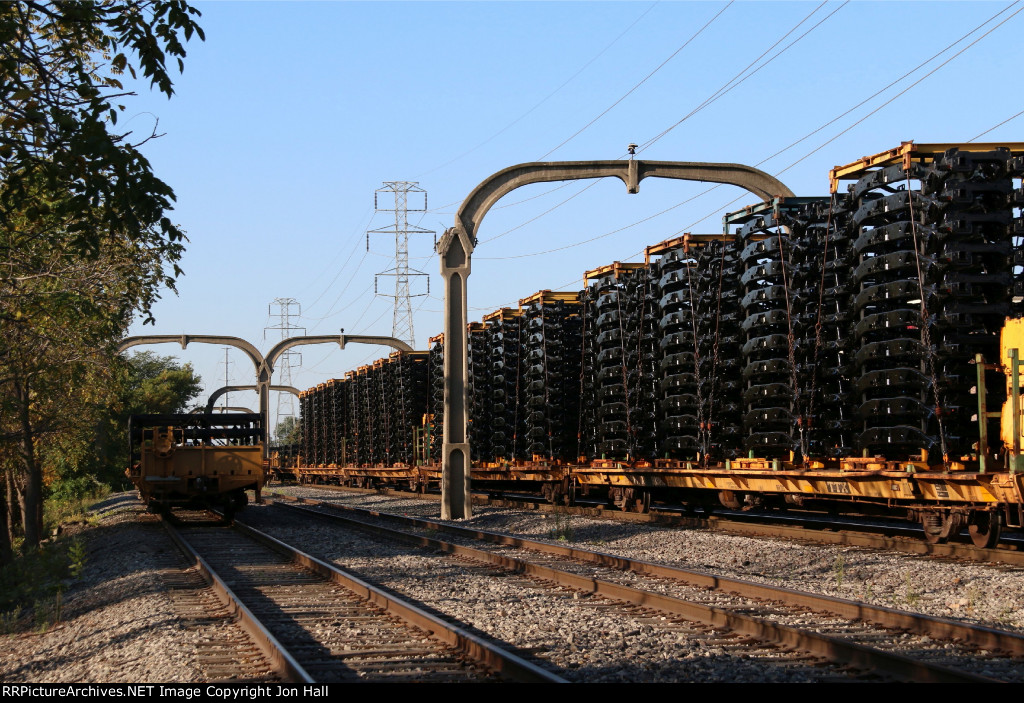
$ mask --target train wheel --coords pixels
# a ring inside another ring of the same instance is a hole
[[[633,498],[633,489],[624,487],[610,487],[608,490],[608,500],[609,506],[613,506],[621,511],[628,511],[628,507]]]
[[[562,504],[566,506],[575,506],[576,490],[575,483],[570,479],[566,479],[563,482],[563,487]]]
[[[646,490],[638,490],[635,497],[634,510],[635,512],[645,514],[650,512],[651,500],[651,492]]]
[[[925,538],[930,544],[945,544],[951,536],[956,536],[962,528],[964,523],[963,516],[959,513],[948,513],[944,515],[936,511],[930,511],[923,514],[921,520]]]
[[[728,509],[737,510],[742,507],[742,502],[735,492],[728,490],[724,490],[718,492],[718,500],[722,506]]]
[[[968,531],[972,541],[975,546],[986,549],[994,548],[999,541],[1001,528],[1000,515],[993,511],[972,511],[969,517]]]

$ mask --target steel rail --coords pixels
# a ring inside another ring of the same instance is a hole
[[[271,663],[273,670],[286,681],[297,683],[316,683],[313,679],[280,642],[241,601],[223,580],[185,539],[169,520],[163,519],[162,523],[177,546],[194,564],[205,580],[210,584],[217,596],[238,619],[240,624]]]
[[[536,510],[628,522],[707,529],[738,535],[801,539],[827,544],[872,548],[917,555],[959,559],[984,563],[997,562],[1024,567],[1024,551],[1016,545],[1002,544],[995,548],[980,548],[964,543],[932,544],[912,535],[920,534],[914,525],[881,527],[877,529],[888,533],[905,531],[906,537],[868,532],[851,531],[842,523],[824,524],[820,518],[814,518],[816,525],[782,525],[770,522],[758,521],[754,517],[739,519],[713,515],[705,517],[683,516],[666,512],[636,513],[593,507],[552,505],[543,499],[532,500],[517,500],[510,498],[493,499],[474,494],[474,503],[504,507],[531,506]],[[379,490],[327,485],[316,485],[319,489],[361,493],[379,493]],[[409,493],[404,495],[420,499],[439,501],[439,495],[431,494]],[[860,529],[870,529],[868,525]]]
[[[482,530],[466,528],[433,521],[308,499],[290,498],[299,502],[392,519],[422,529],[429,529],[501,545],[523,548],[575,559],[610,568],[681,581],[695,586],[726,591],[751,598],[780,600],[788,604],[831,612],[844,617],[857,617],[883,626],[904,629],[915,634],[957,639],[987,649],[999,649],[1015,655],[1024,656],[1024,635],[935,616],[920,615],[881,606],[876,606],[840,598],[778,587],[686,569],[637,560],[610,554],[559,545]]]
[[[890,535],[867,532],[850,531],[841,524],[822,527],[781,525],[762,522],[756,523],[714,516],[708,517],[708,528],[739,535],[764,535],[813,540],[821,543],[873,548],[918,555],[960,559],[978,562],[999,562],[1013,565],[1024,566],[1024,552],[1015,545],[1004,545],[994,548],[980,548],[969,544],[957,543],[933,544],[927,542],[920,536],[895,537]],[[900,527],[886,527],[878,529],[886,531],[901,531]],[[842,532],[829,532],[838,527]],[[870,529],[862,526],[858,529]]]
[[[483,550],[407,533],[349,518],[280,502],[281,507],[338,522],[406,544],[427,548],[488,563],[583,591],[680,616],[716,627],[728,628],[738,633],[796,648],[827,659],[917,682],[996,682],[991,678],[964,672],[851,642],[841,638],[770,622],[765,619],[724,609],[580,575]],[[549,547],[546,552],[571,557],[584,554],[596,555],[610,562],[602,565],[645,564],[608,555],[569,548],[555,548],[551,545],[481,531],[458,528],[429,521],[383,514],[415,527],[440,530],[517,547]],[[778,600],[781,594],[812,595],[750,583],[757,588],[753,598]],[[723,590],[731,583],[744,584],[748,583],[692,572],[704,581],[694,584]],[[382,514],[357,508],[322,504],[375,515]],[[845,617],[860,617],[858,611]]]
[[[527,682],[568,683],[565,679],[443,620],[404,600],[399,596],[372,585],[330,564],[299,550],[236,519],[233,527],[247,536],[289,558],[294,562],[343,587],[465,653],[470,658],[514,681]]]

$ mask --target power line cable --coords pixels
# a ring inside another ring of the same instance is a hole
[[[998,128],[1019,117],[1024,114],[1024,110],[1023,110],[1001,122],[968,140],[968,143],[974,142],[981,137]]]
[[[1016,5],[1019,4],[1020,0],[1015,1],[976,27],[931,57],[915,67],[856,105],[833,119],[825,123],[819,127],[788,146],[778,151],[757,163],[758,166],[782,154],[851,113],[871,100],[902,81],[957,45],[1007,11]],[[1005,19],[966,47],[931,71],[920,79],[853,124],[848,127],[838,134],[788,166],[776,173],[776,175],[783,173],[823,148],[833,141],[849,131],[903,95],[911,89],[932,75],[937,71],[972,47],[990,34],[996,29],[1024,9],[1022,8]],[[501,257],[477,257],[478,259],[489,260],[497,260],[523,258],[547,254],[583,245],[612,235],[635,226],[673,210],[720,187],[720,185],[716,185],[688,199],[641,220],[604,234],[565,246],[534,253]],[[697,224],[746,196],[740,195],[717,209],[713,212],[695,221],[675,234],[686,231]],[[806,32],[788,45],[783,51],[787,50],[794,44],[819,26],[847,4],[845,1],[842,5],[820,21]],[[975,139],[1021,115],[1024,111],[1019,113],[974,138]],[[529,222],[533,222],[576,196],[572,196],[539,216],[531,219]],[[783,52],[779,52],[768,61],[763,64],[757,70],[767,65],[770,61],[779,56]],[[491,241],[520,227],[516,227],[509,231],[485,241]],[[794,29],[807,20],[813,13],[804,18]],[[794,30],[790,30],[780,41],[784,40]],[[555,289],[563,288],[574,284],[571,282]],[[738,82],[727,89],[730,90],[740,84]],[[649,141],[648,146],[661,136],[661,135],[653,140]],[[568,182],[558,187],[563,187],[569,184]],[[742,80],[744,80],[754,74],[752,73]],[[777,42],[772,46],[777,46],[779,42]],[[575,195],[578,195],[584,191],[581,191]],[[431,312],[441,312],[432,310]],[[632,254],[631,257],[638,254]],[[764,57],[764,53],[760,56]],[[728,82],[725,86],[729,86]],[[639,253],[643,253],[642,249]]]
[[[342,289],[325,315],[319,318],[307,318],[319,322],[335,315],[335,307],[338,303],[351,284],[366,258],[365,251],[358,263]],[[314,329],[318,325],[314,324],[310,329]],[[343,310],[349,306],[346,306]]]
[[[352,259],[352,255],[362,239],[362,236],[356,237],[355,235],[366,231],[367,226],[374,215],[373,208],[370,208],[359,221],[366,221],[364,225],[354,230],[349,234],[349,238],[353,240],[355,244],[345,259],[345,263],[338,270],[327,286],[316,298],[313,302],[306,306],[306,311],[311,308],[324,297],[341,274]],[[338,252],[327,266],[326,266],[309,281],[311,283],[321,276],[332,267],[340,255],[344,247],[339,247]]]
[[[927,59],[863,100],[831,120],[820,126],[789,145],[771,155],[757,164],[757,166],[770,160],[794,147],[848,115],[899,83],[960,43],[1021,1],[1017,0],[1004,8]]]
[[[828,0],[825,0],[795,25],[785,34],[725,84],[703,102],[674,124],[669,127],[637,148],[636,153],[644,151],[688,119],[723,97],[764,68],[813,31],[848,4],[849,0],[845,1],[828,15],[762,64],[745,76],[742,75],[748,71],[769,52],[781,43],[827,4]]]
[[[657,217],[661,216],[706,194],[718,186],[714,186],[706,190],[656,213],[637,221],[597,236],[563,246],[542,251],[525,254],[496,257],[488,257],[476,256],[476,260],[502,260],[526,258],[552,253],[581,246],[610,236],[639,225]]]
[[[981,41],[997,29],[1024,10],[1022,7],[1004,19],[958,52],[903,90],[831,138],[775,174],[779,175],[790,169],[848,132],[896,100]],[[1022,0],[1018,0],[1007,8],[1017,5]]]
[[[857,109],[922,68],[991,22],[1005,12],[1022,1],[1018,0],[1012,3],[931,57],[837,117],[824,124],[788,146],[763,159],[754,165],[759,166],[784,153]],[[891,103],[983,39],[1000,26],[1024,9],[1021,8],[963,49],[908,87],[859,120],[783,169],[772,175],[780,175],[837,139]],[[486,260],[495,260],[525,258],[547,254],[583,245],[612,235],[661,215],[721,187],[720,183],[690,198],[637,222],[598,236],[560,247],[532,253],[502,257],[475,257]],[[697,224],[744,197],[741,195],[693,223]],[[675,233],[687,231],[685,228]]]
[[[628,33],[659,3],[655,1],[645,10],[624,30],[614,39],[588,61],[571,76],[532,107],[508,124],[479,144],[446,162],[427,171],[414,178],[416,180],[458,161],[490,142],[502,134],[539,108],[551,98],[558,93],[616,44]]]
[[[482,243],[493,241],[503,237],[541,218],[577,197],[604,179],[602,178],[593,180],[583,188],[574,194],[543,212],[530,219],[525,221],[518,225],[495,236],[479,241]]]
[[[723,8],[658,66],[611,105],[591,120],[576,132],[552,149],[535,160],[542,161],[550,155],[571,141],[595,123],[634,92],[699,36],[733,4],[736,0],[730,0]]]
[[[813,31],[846,5],[849,1],[844,2],[829,14],[765,62],[755,70],[741,79],[737,80],[753,66],[805,23],[816,13],[827,4],[828,0],[824,0],[807,15],[751,62],[735,76],[724,84],[702,103],[677,123],[665,130],[655,137],[647,141],[642,149],[650,146],[688,118],[710,105],[765,67]],[[537,216],[507,231],[488,239],[482,240],[482,242],[492,241],[513,232],[562,206],[598,182],[594,181],[574,195],[561,202]],[[538,255],[549,252],[539,252],[528,256]],[[572,182],[568,182],[561,187]]]

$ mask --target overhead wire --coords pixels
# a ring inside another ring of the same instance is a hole
[[[969,37],[1023,0],[1016,0],[929,58],[856,105],[780,150],[757,162],[754,166],[760,166],[791,149],[846,116],[919,70]],[[787,171],[840,137],[891,103],[983,39],[1000,26],[1024,9],[1024,7],[1007,17],[980,37],[902,91],[799,159],[773,174],[777,176]],[[678,207],[721,187],[720,183],[688,199],[637,222],[597,236],[564,246],[531,253],[501,257],[475,257],[486,260],[495,260],[525,258],[553,253],[585,244],[607,237],[666,213]],[[745,193],[732,200],[672,235],[677,235],[745,197]]]
[[[779,175],[800,163],[807,158],[845,134],[887,106],[968,50],[1018,14],[1024,10],[1024,6],[1017,10],[952,56],[906,88],[831,138],[775,174]],[[1021,0],[1017,0],[997,15],[1016,5],[1020,4]]]
[[[661,0],[656,0],[620,34],[567,80],[531,108],[493,135],[468,151],[443,164],[421,174],[417,178],[421,177],[453,163],[488,143],[527,116],[560,91],[620,40],[654,8]],[[573,182],[566,182],[537,195],[517,201],[496,206],[496,209],[511,207],[521,204],[568,186]],[[456,214],[453,212],[446,212],[447,208],[458,205],[462,201],[453,201],[426,211],[435,214]]]
[[[1024,110],[1023,110],[1008,118],[968,140],[967,143],[971,143],[988,133],[1008,123],[1024,114]]]
[[[458,161],[490,142],[518,123],[536,110],[563,89],[616,44],[659,4],[658,0],[648,6],[643,12],[616,37],[560,85],[522,114],[486,139],[470,149],[442,164],[420,174],[417,178],[427,175]]]
[[[735,84],[733,82],[755,64],[775,47],[802,25],[822,7],[829,1],[825,0],[813,10],[785,34],[781,37],[758,57],[732,79],[722,86],[699,106],[692,111],[681,120],[655,137],[647,141],[638,151],[645,149],[694,114],[708,106],[759,71],[766,66],[783,53],[828,19],[849,2],[848,0],[806,32],[788,45],[774,56],[751,73]],[[494,209],[500,209],[515,206],[543,196],[555,191],[573,184],[573,181],[568,181],[558,186],[538,194],[515,202],[499,205],[495,205]],[[542,159],[560,147],[557,147],[540,159]],[[453,202],[442,207],[442,208],[457,204]],[[568,202],[570,198],[563,202]]]
[[[641,145],[636,150],[636,154],[644,151],[684,122],[730,92],[764,68],[813,31],[848,4],[849,0],[842,3],[828,15],[769,59],[745,76],[742,75],[750,70],[759,61],[781,43],[827,4],[828,0],[824,0],[821,4],[816,7],[773,44],[709,97],[678,121]]]
[[[601,179],[595,179],[579,191],[545,211],[528,220],[527,220],[516,226],[490,238],[480,240],[481,244],[499,239],[543,217],[582,194],[598,183]]]
[[[331,281],[317,297],[312,303],[306,306],[307,310],[315,306],[320,300],[334,284],[345,269],[354,253],[356,248],[362,237],[355,239],[355,245],[349,253],[345,265],[338,269]],[[360,222],[366,221],[364,225],[351,233],[348,238],[354,238],[356,234],[365,231],[367,225],[372,218],[372,208],[369,208],[360,219]],[[321,272],[309,282],[312,283],[330,269],[339,256],[344,247],[339,247],[338,252],[330,262],[323,268]]]
[[[316,318],[303,315],[304,319],[314,320],[319,322],[334,316],[349,306],[346,306],[335,313],[335,307],[340,301],[342,297],[348,289],[362,265],[366,257],[365,251],[358,263],[345,284],[324,316]],[[313,329],[318,325],[314,325],[310,328]]]
[[[669,212],[688,203],[719,186],[715,186],[642,219],[597,236],[563,246],[541,251],[524,254],[495,257],[488,257],[476,256],[477,260],[502,260],[526,258],[552,253],[581,246],[610,236],[639,225]]]
[[[737,82],[737,79],[749,70],[753,66],[805,23],[816,13],[827,4],[828,0],[825,0],[804,17],[736,75],[724,84],[694,110],[670,127],[646,142],[644,148],[649,147],[691,116],[710,105],[755,74],[805,37],[834,15],[847,4],[849,0],[841,4],[829,14],[753,71]],[[485,242],[494,240],[504,236],[534,221],[560,207],[594,185],[598,181],[594,182],[582,189],[574,195],[559,203],[537,216],[507,231],[493,237],[480,241]],[[496,258],[524,258],[530,256],[536,256],[591,242],[622,230],[617,230],[596,238],[592,238],[568,247],[553,249],[524,255],[505,257],[493,257]],[[690,202],[692,198],[673,206],[675,207]],[[641,223],[651,218],[645,218]]]
[[[736,0],[730,0],[725,6],[660,64],[646,76],[608,107],[569,137],[536,160],[541,161],[574,139],[595,123],[639,88],[666,65],[685,48],[696,39],[728,9]]]
[[[915,67],[856,105],[789,145],[757,163],[758,166],[782,154],[851,113],[857,109],[902,81],[957,45],[1010,9],[1019,4],[1022,0],[1016,0],[976,27],[931,57]],[[866,115],[844,129],[833,137],[776,173],[777,175],[785,172],[834,141],[860,124],[903,95],[914,87],[922,82],[939,70],[971,48],[998,28],[1020,13],[1024,8],[1021,8],[1003,20],[965,47],[909,86]],[[564,246],[528,254],[499,257],[477,257],[478,259],[501,260],[506,259],[523,258],[551,253],[580,246],[612,235],[635,226],[671,211],[679,207],[720,187],[720,185],[715,185],[690,198],[643,219],[607,233],[578,242]],[[782,50],[785,51],[834,14],[846,4],[845,1],[842,5]],[[973,138],[968,141],[973,141],[1004,124],[1024,114],[1024,110],[1018,113]],[[524,225],[534,221],[547,214],[561,205],[571,200],[583,192],[586,188],[580,191],[580,192],[538,216],[533,218]],[[669,131],[683,121],[681,121],[668,130],[648,141],[645,147],[649,146],[666,134]],[[743,194],[715,210],[715,212],[718,212],[746,196]],[[701,218],[679,231],[680,232],[684,231],[713,215],[714,212]],[[557,290],[578,284],[575,279],[552,290]],[[727,87],[726,92],[738,86],[740,82],[750,77],[753,72],[734,85],[726,84]],[[770,61],[779,56],[783,52],[779,52],[774,56],[755,70],[755,72],[767,65]],[[520,227],[513,228],[513,229],[484,241],[491,241],[511,232]],[[545,195],[547,193],[543,193],[533,196],[518,202],[526,202]],[[776,46],[795,30],[790,30],[781,40],[772,46]],[[563,184],[552,190],[557,190],[573,183],[571,181]],[[807,20],[813,13],[804,18],[794,29]],[[628,258],[644,253],[642,248],[639,252],[632,254]],[[484,308],[470,308],[476,310],[494,309],[490,307]],[[370,309],[368,305],[359,319]],[[442,312],[439,310],[426,310],[429,312]],[[589,189],[596,181],[587,186]],[[719,12],[719,16],[728,6]],[[765,55],[766,51],[755,62]],[[738,75],[742,75],[745,72],[741,71]],[[563,142],[558,148],[568,142]],[[438,299],[435,296],[429,296],[434,299]],[[422,304],[417,310],[422,309]],[[383,312],[377,319],[383,316]],[[553,152],[549,152],[546,156]],[[767,50],[770,51],[772,47]]]
[[[688,119],[733,90],[773,61],[844,7],[849,1],[844,2],[831,13],[752,72],[741,79],[737,80],[762,58],[782,42],[822,8],[829,0],[825,0],[735,76],[717,90],[711,96],[676,123],[646,142],[637,149],[637,153],[647,148]],[[543,196],[572,184],[571,180],[561,185],[531,197],[518,201],[501,205],[496,205],[494,209],[498,209],[515,206]],[[629,94],[627,94],[567,140],[537,160],[542,160],[582,132]],[[631,89],[630,94],[651,76],[653,72]],[[453,202],[440,207],[440,210],[459,203]],[[656,72],[676,54],[674,54],[655,70]],[[683,47],[676,50],[677,54]],[[695,34],[688,42],[697,36]],[[720,13],[727,9],[728,5]],[[709,25],[705,25],[701,31]]]

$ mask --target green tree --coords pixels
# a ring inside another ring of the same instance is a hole
[[[61,228],[60,237],[79,252],[97,254],[106,239],[122,238],[160,248],[184,238],[182,232],[164,215],[174,198],[172,189],[156,177],[128,133],[115,132],[118,113],[126,108],[120,101],[133,94],[122,83],[125,70],[135,79],[140,73],[169,98],[174,93],[166,62],[171,59],[182,69],[185,52],[182,41],[203,33],[191,16],[200,13],[180,0],[66,0],[59,2],[23,1],[0,3],[0,167],[4,179],[0,197],[0,224],[25,215],[32,219],[41,214]],[[36,234],[47,239],[54,233],[46,228]],[[39,188],[53,198],[40,199]]]
[[[115,130],[123,99],[133,94],[122,83],[125,73],[145,79],[169,98],[173,92],[167,62],[183,67],[184,41],[203,34],[193,18],[198,12],[181,0],[36,1],[0,2],[0,324],[0,468],[4,473],[0,501],[0,517],[11,526],[20,518],[26,547],[35,548],[42,537],[43,455],[63,446],[88,422],[89,410],[109,404],[106,386],[116,375],[116,342],[139,311],[151,322],[151,309],[164,286],[173,290],[185,234],[166,216],[175,197],[171,188],[156,177],[138,147],[155,133],[140,138]],[[0,536],[0,563],[10,555],[10,542]]]
[[[127,376],[123,385],[123,404],[117,417],[127,419],[128,415],[142,413],[183,413],[192,409],[191,401],[195,400],[203,390],[201,378],[196,375],[190,362],[181,366],[173,356],[160,356],[152,352],[138,352],[127,358]]]
[[[202,391],[202,381],[189,363],[181,365],[174,356],[160,356],[152,352],[140,352],[119,360],[108,384],[108,404],[98,413],[94,422],[80,437],[80,444],[88,444],[90,457],[74,465],[66,464],[67,471],[59,474],[59,479],[73,487],[85,488],[97,482],[113,487],[124,483],[124,472],[128,465],[128,420],[131,415],[149,413],[176,413],[189,411]]]
[[[301,426],[297,419],[293,416],[287,416],[277,424],[275,431],[275,439],[274,441],[276,445],[285,445],[298,444],[301,440]]]

